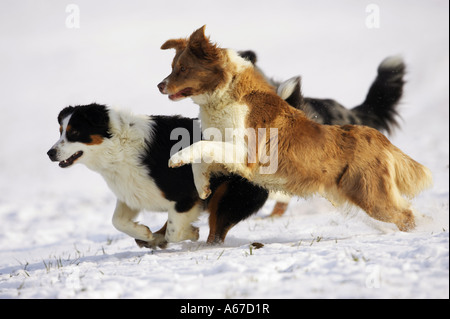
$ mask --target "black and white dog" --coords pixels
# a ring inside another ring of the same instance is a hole
[[[403,94],[404,78],[406,66],[402,58],[398,56],[387,57],[379,64],[377,76],[371,86],[364,102],[357,106],[349,109],[332,99],[302,98],[301,91],[301,77],[294,77],[284,82],[280,82],[266,76],[264,72],[256,65],[257,60],[257,56],[252,50],[239,52],[240,55],[254,64],[256,69],[276,88],[278,95],[287,97],[285,100],[292,106],[305,112],[309,118],[321,124],[332,125],[339,125],[352,124],[369,126],[382,132],[391,133],[395,127],[399,126],[397,119],[398,114],[397,106]],[[270,198],[277,200],[271,216],[280,216],[284,214],[291,198],[286,195],[278,193],[271,193]]]
[[[268,195],[267,191],[237,176],[220,176],[212,178],[213,192],[209,199],[204,201],[199,198],[194,184],[191,165],[174,169],[167,167],[171,153],[180,149],[171,150],[181,141],[172,133],[184,129],[189,139],[188,145],[193,143],[197,132],[201,132],[197,120],[173,116],[139,116],[97,104],[63,108],[58,117],[61,134],[60,138],[48,152],[49,159],[59,162],[59,166],[65,168],[77,163],[82,163],[92,170],[100,173],[117,198],[117,203],[113,218],[113,225],[119,230],[136,239],[139,246],[153,248],[166,246],[167,242],[176,242],[184,240],[197,240],[199,236],[198,228],[191,225],[203,210],[208,210],[214,217],[210,219],[210,230],[209,243],[222,242],[231,226],[258,211],[265,202]],[[168,212],[168,220],[162,229],[153,234],[148,227],[133,221],[143,209],[151,211]]]

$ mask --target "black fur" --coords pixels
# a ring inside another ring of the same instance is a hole
[[[261,208],[261,202],[264,203],[267,199],[268,195],[268,191],[261,187],[250,182],[244,178],[238,175],[233,174],[225,176],[224,175],[212,177],[210,187],[212,191],[216,190],[220,185],[226,182],[229,183],[226,194],[221,199],[219,203],[219,210],[218,215],[226,215],[229,220],[230,225],[235,225],[240,221],[250,216]],[[206,200],[208,201],[214,196],[211,196]]]
[[[394,64],[385,64],[386,59],[379,65],[377,77],[371,86],[364,102],[359,106],[352,109],[352,112],[358,116],[361,120],[362,124],[390,133],[394,127],[399,126],[396,117],[398,113],[395,107],[401,99],[403,92],[403,87],[405,82],[403,78],[406,71],[406,66],[400,59]]]
[[[258,211],[266,201],[269,195],[268,191],[261,187],[251,183],[240,176],[232,174],[225,176],[224,175],[212,177],[210,181],[210,188],[213,194],[207,198],[208,210],[212,213],[216,213],[216,230],[210,229],[210,235],[208,241],[215,244],[223,242],[229,229],[241,221],[249,217]],[[216,198],[216,192],[218,188],[225,185],[225,193]],[[209,206],[210,202],[217,201],[217,210],[213,212],[214,208]]]
[[[177,128],[185,128],[189,133],[191,144],[195,142],[194,126],[198,133],[200,131],[199,122],[195,119],[184,118],[179,116],[152,116],[154,137],[149,139],[147,152],[142,157],[143,164],[149,168],[150,176],[168,199],[176,202],[176,210],[181,213],[188,211],[194,204],[200,200],[193,181],[192,169],[191,165],[185,165],[178,168],[169,168],[168,164],[171,148],[181,140],[170,140],[171,132]],[[228,176],[214,176],[211,178],[212,194],[207,200],[205,204],[214,196],[214,192],[218,186],[226,181],[230,184],[225,194],[220,202],[217,213],[219,215],[228,216],[233,224],[248,217],[259,210],[265,202],[268,196],[268,192],[264,189],[254,185],[237,174]]]
[[[257,60],[257,57],[256,53],[250,50],[246,50],[248,51],[239,51],[238,54],[243,58],[249,61],[253,64],[256,64]]]
[[[171,132],[177,128],[183,128],[189,131],[190,143],[193,144],[193,125],[199,126],[197,122],[192,119],[184,118],[177,116],[151,116],[152,126],[153,138],[149,138],[147,150],[141,157],[143,163],[149,170],[149,174],[168,200],[176,202],[175,208],[179,212],[187,212],[198,202],[199,198],[194,183],[191,165],[185,165],[175,169],[169,168],[168,164],[171,148],[179,141],[170,139]]]
[[[71,114],[70,123],[71,128],[67,133],[67,139],[72,142],[91,143],[92,141],[91,135],[99,135],[105,138],[110,138],[111,136],[109,132],[109,118],[107,110],[105,106],[93,103],[93,104],[77,106],[70,106],[63,109],[58,116],[58,121],[61,126],[62,120]]]

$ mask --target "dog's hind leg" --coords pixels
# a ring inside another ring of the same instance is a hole
[[[140,211],[138,210],[132,209],[125,204],[125,203],[118,200],[116,206],[112,220],[113,226],[118,230],[136,239],[148,242],[155,239],[150,229],[146,226],[134,221],[134,220],[138,215]]]
[[[402,231],[407,231],[412,230],[415,226],[414,216],[407,200],[402,197],[396,185],[394,180],[390,174],[386,173],[375,176],[368,177],[363,174],[354,174],[353,176],[345,175],[341,178],[341,182],[338,187],[342,195],[361,208],[371,217],[384,222],[393,223]]]
[[[283,216],[286,211],[288,207],[291,196],[285,194],[280,192],[270,192],[269,194],[269,198],[272,199],[276,200],[276,203],[271,214],[270,213],[270,217],[279,217]]]
[[[207,209],[210,214],[209,219],[209,226],[210,230],[209,235],[207,239],[207,244],[221,244],[224,240],[228,231],[233,225],[233,223],[227,215],[220,212],[220,206],[223,205],[223,200],[229,188],[230,181],[225,181],[215,188],[212,196],[208,200],[208,205]]]
[[[394,204],[391,197],[385,197],[383,198],[379,198],[378,201],[374,205],[370,206],[363,204],[357,205],[365,210],[368,215],[376,219],[384,222],[393,223],[397,226],[400,231],[409,231],[415,228],[415,220],[414,215],[412,211],[409,206],[405,203],[400,204]]]
[[[238,175],[233,175],[216,176],[211,181],[211,188],[213,192],[212,196],[207,201],[207,209],[210,214],[209,220],[210,232],[207,241],[208,244],[219,244],[223,243],[228,232],[234,225],[254,214],[264,205],[268,197],[268,191],[261,187],[252,183]]]

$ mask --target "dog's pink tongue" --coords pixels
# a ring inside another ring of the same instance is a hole
[[[177,100],[181,98],[182,96],[181,92],[178,92],[178,93],[170,95],[169,94],[169,99],[172,100]]]
[[[190,88],[188,87],[174,94],[170,95],[169,94],[169,99],[174,100],[179,100],[188,97],[192,94],[192,88]]]

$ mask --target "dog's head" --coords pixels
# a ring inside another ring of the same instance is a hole
[[[172,73],[157,85],[161,93],[168,94],[170,99],[175,101],[183,99],[187,97],[199,95],[214,91],[225,79],[225,71],[223,67],[223,49],[219,48],[206,37],[204,32],[205,26],[197,30],[187,39],[172,39],[165,42],[160,48],[164,50],[169,49],[175,49],[176,53],[172,63]]]
[[[103,142],[105,138],[110,138],[109,127],[109,117],[107,108],[105,106],[96,104],[77,106],[74,107],[70,106],[63,109],[58,116],[58,121],[60,125],[60,138],[47,153],[50,160],[59,162],[59,166],[63,168],[69,167],[76,162],[85,162],[89,157],[92,150],[99,147]]]

